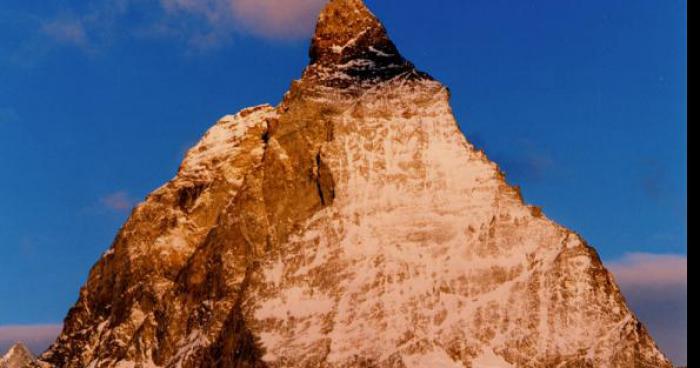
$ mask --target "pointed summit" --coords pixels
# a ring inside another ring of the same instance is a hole
[[[31,352],[24,344],[18,343],[11,347],[7,353],[0,360],[0,368],[30,368],[35,366],[35,357]]]
[[[183,368],[246,367],[344,368],[449,367],[549,368],[554,367],[673,368],[630,309],[595,251],[580,236],[549,220],[540,210],[525,203],[517,188],[509,186],[498,166],[465,139],[453,115],[447,88],[417,71],[398,52],[383,26],[359,0],[331,0],[321,16],[311,50],[311,62],[300,81],[295,81],[279,106],[260,105],[221,119],[187,155],[177,175],[138,205],[117,235],[112,248],[94,266],[78,301],[65,318],[62,334],[40,359],[55,368],[179,367]]]
[[[388,38],[386,31],[380,22],[369,10],[361,0],[331,0],[323,10],[319,17],[311,48],[311,54],[312,62],[338,60],[345,49],[351,51],[356,42],[361,38],[365,41],[371,41],[375,43],[389,44],[392,50],[383,50],[397,53],[395,47]]]
[[[366,6],[362,0],[331,0],[323,10],[319,18],[310,51],[311,64],[304,79],[314,79],[329,87],[347,88],[356,85],[365,85],[388,80],[403,74],[413,76],[427,77],[427,75],[417,72],[412,63],[403,58],[394,44],[389,38],[386,29],[376,17]]]

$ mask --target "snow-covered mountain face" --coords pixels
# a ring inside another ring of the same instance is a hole
[[[332,0],[321,15],[311,49],[311,63],[278,107],[258,106],[221,119],[187,155],[175,179],[158,189],[136,208],[110,249],[94,267],[75,307],[69,312],[62,335],[41,359],[58,367],[472,367],[597,367],[671,367],[627,305],[614,281],[594,251],[578,235],[548,220],[537,207],[525,205],[517,189],[508,185],[497,166],[465,139],[451,113],[448,89],[403,59],[381,25],[360,0]]]
[[[18,343],[10,348],[6,354],[0,358],[0,368],[37,368],[38,366],[35,362],[35,358],[33,355],[25,345]]]

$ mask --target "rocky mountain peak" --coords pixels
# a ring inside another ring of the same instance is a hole
[[[596,253],[579,235],[551,221],[537,208],[524,203],[517,188],[509,186],[498,166],[466,140],[454,118],[446,88],[417,70],[399,54],[383,26],[359,0],[331,0],[321,15],[311,48],[311,63],[279,106],[260,105],[220,119],[187,154],[178,174],[137,206],[110,248],[94,266],[75,306],[68,312],[62,334],[40,359],[55,368],[219,368],[240,367],[357,368],[361,367],[538,368],[562,367],[667,368],[672,367],[626,304],[618,288]]]
[[[425,74],[417,72],[412,64],[402,57],[394,43],[390,39],[384,26],[366,6],[362,0],[331,0],[323,10],[320,16],[310,49],[310,66],[304,76],[304,80],[315,80],[328,87],[337,87],[345,89],[354,85],[367,86],[403,75],[412,78],[418,77],[427,78]]]
[[[0,360],[0,368],[26,368],[33,367],[35,358],[29,349],[22,343],[18,343],[11,347],[8,351]]]
[[[376,36],[372,41],[389,42],[386,30],[375,16],[370,11],[361,0],[332,0],[325,7],[319,17],[313,40],[311,52],[312,62],[325,58],[336,59],[342,48],[360,37],[364,34],[370,33]]]

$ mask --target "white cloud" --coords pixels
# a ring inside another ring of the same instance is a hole
[[[56,46],[78,47],[85,53],[95,55],[115,42],[145,39],[177,39],[188,52],[212,49],[230,44],[237,34],[247,34],[271,40],[282,40],[305,39],[311,36],[317,15],[327,0],[96,0],[79,10],[69,6],[64,7],[61,12],[49,18],[27,15],[30,24],[25,30],[29,37],[25,37],[22,47],[15,51],[14,61],[19,65],[33,65],[32,59],[40,58],[52,52]]]
[[[60,333],[63,326],[59,324],[53,324],[49,325],[26,325],[4,326],[0,326],[0,355],[4,354],[11,346],[18,342],[22,342],[26,345],[36,354],[43,352],[56,338]]]
[[[235,17],[245,29],[253,33],[264,37],[282,39],[301,38],[310,37],[316,18],[324,4],[327,0],[230,0]]]
[[[201,49],[211,48],[225,43],[231,39],[235,32],[250,34],[269,39],[286,40],[310,37],[317,16],[326,0],[159,0],[165,16],[158,22],[147,27],[162,34],[186,34],[189,45]]]

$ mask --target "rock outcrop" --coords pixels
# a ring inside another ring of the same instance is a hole
[[[23,343],[17,343],[9,349],[7,353],[0,358],[0,368],[40,368],[40,365],[36,361],[35,357],[29,349]]]
[[[190,367],[527,367],[538,368],[565,367],[666,368],[671,366],[629,308],[617,286],[595,252],[580,236],[547,219],[539,209],[524,203],[517,189],[508,185],[498,167],[465,139],[453,117],[446,88],[402,57],[379,21],[360,0],[331,0],[321,15],[311,47],[311,63],[277,108],[264,104],[221,119],[187,155],[176,177],[153,193],[135,209],[110,248],[92,270],[77,302],[66,318],[63,333],[41,359],[59,368]]]

